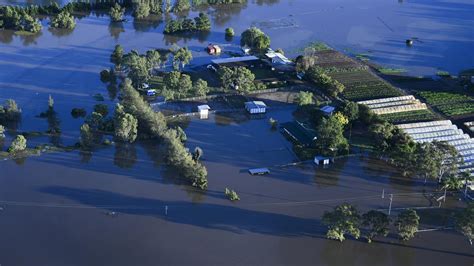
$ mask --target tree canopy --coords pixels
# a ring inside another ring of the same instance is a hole
[[[345,203],[334,208],[334,210],[330,212],[326,211],[323,215],[322,220],[323,224],[328,225],[328,230],[326,235],[328,239],[333,239],[341,241],[341,242],[345,240],[345,235],[350,235],[357,239],[360,237],[360,231],[359,227],[360,223],[360,216],[358,210],[353,206],[349,204]]]
[[[252,49],[254,50],[261,51],[268,49],[270,46],[270,40],[269,36],[259,29],[255,27],[251,27],[243,32],[241,35],[241,40],[240,42],[241,46],[247,46]]]

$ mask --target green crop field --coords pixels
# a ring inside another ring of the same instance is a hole
[[[436,114],[429,110],[418,110],[414,111],[402,112],[397,113],[387,114],[380,115],[381,118],[389,122],[396,124],[418,122],[432,121],[437,119],[438,118]]]
[[[441,112],[448,116],[454,116],[470,114],[474,113],[474,98],[470,96],[459,93],[449,92],[423,91],[418,93],[419,96],[425,100],[429,104]]]

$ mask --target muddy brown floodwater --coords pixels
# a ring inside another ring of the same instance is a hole
[[[422,191],[434,191],[434,185],[405,179],[385,163],[366,156],[355,156],[339,160],[328,169],[316,168],[311,164],[281,167],[296,160],[289,142],[277,131],[272,131],[267,121],[270,116],[281,122],[292,121],[293,106],[271,110],[264,119],[250,119],[244,114],[210,116],[209,120],[190,119],[184,122],[190,150],[198,146],[204,149],[203,161],[209,171],[209,188],[205,193],[197,191],[180,180],[163,162],[162,153],[155,142],[139,142],[133,145],[117,145],[97,150],[91,155],[78,152],[46,154],[21,160],[0,161],[0,265],[473,265],[473,249],[463,237],[451,230],[423,232],[409,242],[399,242],[393,234],[369,245],[362,240],[349,239],[343,243],[326,240],[320,220],[323,212],[343,202],[355,204],[363,211],[370,209],[388,209],[388,198],[381,199],[382,190],[394,194],[392,219],[402,207],[430,207],[434,200]],[[223,29],[233,26],[237,35],[251,25],[257,25],[271,36],[273,48],[283,48],[290,57],[300,53],[300,48],[313,41],[323,41],[350,54],[365,52],[374,61],[388,66],[406,68],[413,74],[431,75],[438,69],[455,73],[473,65],[473,3],[469,0],[436,1],[348,0],[295,1],[255,0],[243,5],[209,10],[214,29],[207,35],[169,37],[162,34],[164,22],[134,22],[130,16],[124,24],[110,24],[108,17],[92,15],[79,20],[73,32],[49,31],[45,20],[42,32],[34,36],[17,36],[9,31],[0,31],[0,102],[13,97],[24,111],[18,131],[46,131],[48,122],[36,116],[47,109],[48,94],[53,96],[62,134],[57,141],[68,146],[77,142],[82,119],[73,119],[70,114],[72,107],[84,107],[90,114],[94,104],[104,103],[112,107],[117,101],[117,89],[101,84],[98,72],[110,67],[109,56],[116,44],[142,52],[154,48],[168,48],[174,43],[192,49],[194,59],[189,68],[209,63],[211,59],[202,49],[210,42],[221,44],[225,51],[238,52],[239,37],[226,43]],[[272,174],[265,176],[249,176],[246,169],[254,167],[269,167]],[[238,192],[242,200],[233,204],[223,196],[226,186]],[[49,1],[10,1],[0,0],[2,4],[45,3]],[[28,139],[30,145],[52,141],[47,137]],[[413,47],[407,48],[404,43],[410,37],[418,38]],[[461,204],[451,196],[446,204],[454,208]],[[422,229],[434,228],[433,223],[422,220]],[[98,93],[106,97],[103,102],[96,101],[93,96]],[[11,139],[9,133],[4,149]]]
[[[152,143],[138,143],[130,147],[114,147],[98,150],[89,159],[75,152],[51,154],[29,158],[22,165],[11,161],[1,162],[0,189],[2,211],[0,213],[0,249],[2,265],[258,265],[473,265],[473,249],[462,236],[450,230],[419,233],[416,238],[406,243],[399,242],[393,234],[369,244],[362,240],[349,239],[342,243],[325,239],[320,219],[323,212],[343,202],[355,204],[363,211],[370,209],[387,209],[389,200],[381,198],[382,189],[395,195],[392,218],[400,207],[430,206],[429,200],[421,195],[423,190],[433,191],[433,185],[405,179],[384,163],[365,156],[357,156],[339,160],[330,168],[316,168],[311,164],[288,167],[280,166],[293,162],[295,158],[286,139],[277,131],[272,131],[266,119],[249,119],[244,115],[222,117],[213,115],[207,120],[192,119],[186,122],[187,144],[190,149],[199,146],[204,149],[203,161],[209,172],[209,189],[204,194],[180,182],[171,170],[163,165],[158,148]],[[269,111],[268,115],[282,122],[291,121],[291,109]],[[239,192],[242,201],[232,203],[226,199],[223,192],[226,186]],[[270,167],[271,174],[264,176],[252,176],[247,173],[248,167]],[[448,204],[457,204],[456,200],[450,198]]]

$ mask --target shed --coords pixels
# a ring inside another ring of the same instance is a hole
[[[262,175],[269,174],[270,172],[268,168],[257,168],[253,169],[249,169],[248,172],[252,175]]]
[[[200,105],[196,108],[198,108],[199,116],[200,114],[200,119],[206,119],[208,118],[209,110],[212,109],[208,106],[210,105]]]
[[[262,114],[266,112],[266,108],[267,108],[266,104],[262,101],[253,101],[249,102],[245,102],[245,109],[251,114]]]
[[[321,156],[315,156],[314,161],[315,164],[318,165],[329,165],[331,161],[330,158]]]
[[[271,49],[270,48],[266,54],[267,57],[271,60],[272,64],[279,65],[285,65],[293,63],[286,57],[282,54],[274,51]]]
[[[335,109],[335,107],[327,105],[325,106],[321,108],[320,107],[320,111],[321,111],[325,114],[323,115],[330,116],[333,114],[333,113]]]
[[[155,96],[156,94],[156,90],[154,89],[148,89],[147,92],[147,96]]]
[[[220,47],[220,46],[213,44],[209,44],[207,47],[207,52],[212,55],[215,54],[220,54],[222,50]]]

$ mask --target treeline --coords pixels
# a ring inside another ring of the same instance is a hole
[[[135,88],[133,88],[131,81],[127,78],[122,85],[121,92],[123,97],[121,102],[125,112],[130,114],[137,118],[138,122],[138,128],[144,131],[153,137],[161,139],[165,150],[168,163],[176,169],[180,174],[191,182],[193,186],[203,189],[207,188],[207,171],[204,165],[199,162],[186,148],[183,143],[183,130],[168,128],[165,117],[160,112],[154,112],[147,102],[145,102]]]
[[[386,214],[380,211],[371,210],[361,215],[358,209],[355,206],[345,203],[335,207],[332,211],[327,211],[323,214],[322,223],[327,226],[326,238],[342,241],[344,241],[348,234],[356,239],[363,237],[370,243],[377,237],[386,236],[390,233],[390,223],[396,228],[396,232],[401,240],[406,241],[414,238],[419,229],[420,217],[415,209],[407,209],[400,212],[394,221]],[[474,226],[474,203],[469,203],[467,207],[456,212],[454,216],[454,229],[459,232],[467,238],[471,245],[474,238],[473,230]]]
[[[167,23],[164,30],[164,34],[171,34],[185,32],[206,31],[210,31],[211,27],[211,23],[209,17],[203,13],[199,13],[199,16],[192,19],[188,18],[170,19]]]
[[[401,129],[395,125],[381,119],[375,114],[365,105],[361,105],[360,110],[364,114],[360,116],[369,127],[369,132],[373,138],[378,156],[385,158],[399,169],[401,169],[404,175],[409,175],[416,176],[426,179],[436,179],[440,182],[449,178],[459,175],[458,170],[459,166],[463,164],[463,158],[457,151],[455,147],[446,142],[437,141],[422,143],[415,142],[412,138]]]
[[[310,66],[306,71],[305,75],[306,79],[320,86],[330,95],[334,97],[341,93],[345,90],[345,86],[344,85],[327,74],[325,70],[319,67],[315,66]]]

